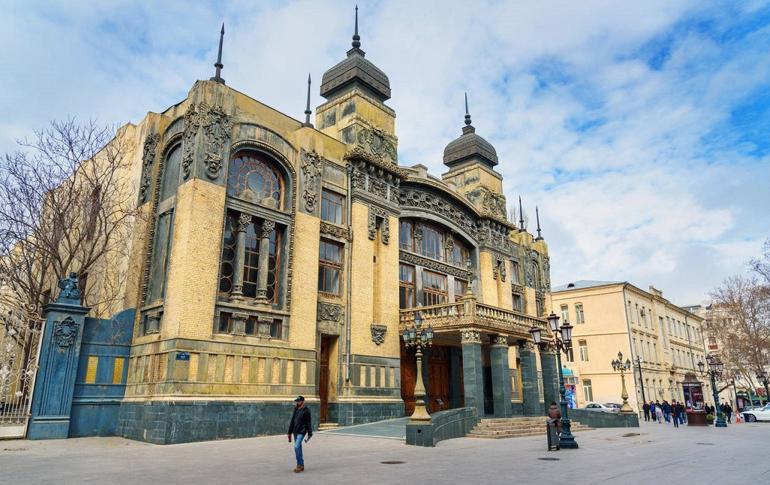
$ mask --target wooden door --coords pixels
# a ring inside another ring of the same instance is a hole
[[[449,367],[449,352],[447,347],[439,346],[433,346],[430,351],[430,356],[428,360],[428,365],[427,402],[429,411],[432,413],[450,408],[450,389],[449,380],[450,376]]]
[[[328,421],[328,402],[329,380],[329,350],[331,341],[331,337],[322,334],[320,351],[319,374],[319,393],[320,403],[319,422],[324,423]]]
[[[416,380],[416,376],[414,358],[414,354],[410,351],[406,349],[404,343],[400,342],[401,356],[401,363],[400,367],[401,373],[401,395],[405,408],[405,415],[410,416],[414,412],[415,402],[414,391]]]

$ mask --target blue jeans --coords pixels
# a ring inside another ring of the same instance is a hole
[[[302,443],[304,439],[305,435],[303,434],[294,434],[294,448],[296,460],[298,466],[304,466],[303,454],[302,449]]]

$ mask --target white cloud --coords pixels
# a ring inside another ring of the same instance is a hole
[[[551,248],[554,283],[580,279],[615,279],[656,285],[680,303],[698,301],[725,276],[743,269],[745,258],[757,253],[762,240],[769,235],[768,160],[747,155],[757,144],[745,141],[728,123],[733,109],[756,91],[769,88],[770,68],[767,28],[739,35],[768,6],[762,2],[706,4],[692,1],[600,2],[413,2],[397,0],[361,3],[361,36],[368,58],[390,75],[402,164],[424,163],[436,174],[445,171],[441,161],[444,145],[459,135],[463,116],[462,93],[467,90],[476,131],[497,146],[509,201],[522,193],[529,214],[539,203],[545,236]],[[43,6],[17,0],[8,7],[2,42],[0,81],[0,151],[11,150],[13,141],[54,118],[76,115],[117,122],[141,119],[146,111],[159,111],[181,99],[195,80],[212,76],[219,22],[227,21],[223,73],[228,84],[292,116],[302,117],[306,72],[314,74],[314,105],[322,102],[316,91],[323,71],[342,59],[351,39],[353,3],[326,1],[195,3],[176,1],[146,4],[122,0],[111,2],[51,2]],[[721,40],[687,23],[697,17],[715,29],[731,29]],[[661,66],[650,67],[646,59],[664,47],[669,49]]]

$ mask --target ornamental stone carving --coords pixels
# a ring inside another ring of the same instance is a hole
[[[470,329],[471,330],[461,330],[461,344],[481,344],[481,334],[479,331]]]
[[[468,270],[454,266],[438,261],[423,257],[419,255],[401,250],[400,251],[399,256],[401,261],[425,267],[425,268],[444,273],[449,274],[462,279],[469,279],[469,274]]]
[[[303,208],[307,213],[315,214],[319,195],[319,183],[321,178],[323,158],[315,151],[307,152],[303,150],[301,155],[301,168],[303,187],[302,195],[303,201]]]
[[[68,317],[62,321],[54,321],[53,337],[55,344],[61,349],[65,349],[74,344],[79,330],[79,324],[69,317]]]
[[[71,272],[67,278],[64,278],[59,281],[58,286],[61,289],[56,302],[75,302],[80,303],[81,295],[78,283],[78,278],[76,272]]]
[[[320,321],[329,321],[337,323],[342,323],[343,314],[343,310],[341,305],[330,303],[323,302],[319,302],[317,309],[317,319]]]
[[[383,343],[385,339],[385,335],[387,331],[387,327],[385,325],[371,324],[371,336],[372,340],[375,344],[379,346]]]
[[[230,116],[226,114],[220,106],[210,106],[204,102],[196,104],[191,104],[185,115],[185,127],[183,135],[183,146],[182,169],[184,180],[190,177],[191,167],[195,159],[195,141],[199,134],[202,133],[203,161],[207,177],[212,180],[218,180],[222,168],[225,148],[231,139],[233,124]]]
[[[497,280],[499,278],[501,282],[506,282],[506,267],[504,259],[498,257],[493,268],[493,279]]]
[[[352,240],[352,235],[348,228],[342,227],[322,221],[320,225],[320,230],[321,234],[322,234],[342,239]]]
[[[518,347],[520,351],[530,351],[530,352],[534,350],[534,347],[532,342],[528,340],[519,340],[517,344]]]
[[[544,289],[547,293],[551,291],[550,268],[550,259],[548,255],[543,256],[543,284]]]
[[[143,148],[143,162],[142,175],[140,189],[140,202],[143,203],[148,201],[149,195],[149,191],[151,184],[152,167],[155,160],[157,147],[160,137],[158,134],[149,134],[145,140]]]
[[[358,131],[356,138],[357,145],[353,151],[358,151],[379,161],[394,164],[396,163],[397,156],[395,144],[391,137],[381,130],[374,128],[365,128],[361,127]]]
[[[498,335],[492,339],[492,345],[495,346],[501,346],[508,347],[508,341],[506,336]]]
[[[252,221],[252,215],[245,213],[240,213],[237,224],[237,232],[245,232],[248,228]]]
[[[380,228],[381,232],[381,242],[386,245],[389,244],[389,219],[387,211],[377,207],[369,206],[368,221],[368,236],[370,240],[375,240],[377,229]]]
[[[261,229],[261,237],[264,238],[269,238],[271,233],[272,233],[275,228],[275,221],[274,221],[266,219],[262,222]]]
[[[430,211],[451,221],[476,240],[478,237],[478,230],[474,218],[470,217],[466,212],[455,204],[438,195],[416,190],[401,189],[399,199],[399,204],[403,207]]]

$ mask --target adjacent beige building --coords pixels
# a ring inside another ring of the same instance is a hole
[[[647,400],[685,400],[682,381],[697,379],[703,383],[702,391],[707,402],[711,402],[711,390],[706,378],[699,375],[698,362],[705,361],[704,344],[702,330],[703,318],[672,303],[664,297],[661,291],[653,287],[645,291],[628,282],[596,281],[583,280],[554,288],[552,298],[554,311],[564,320],[568,320],[574,325],[572,350],[563,363],[573,373],[569,383],[574,384],[577,407],[584,407],[587,402],[621,403],[621,379],[619,373],[613,370],[611,362],[621,352],[634,363],[631,375],[626,377],[629,402],[634,409],[640,409],[643,397]]]

